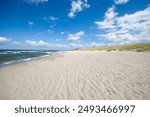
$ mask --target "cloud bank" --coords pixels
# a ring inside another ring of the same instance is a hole
[[[48,43],[41,40],[40,41],[36,41],[26,40],[26,43],[32,46],[48,46],[49,44]]]
[[[42,40],[38,41],[26,40],[26,42],[29,46],[34,47],[38,47],[51,48],[68,48],[69,46],[64,44],[60,44],[56,43],[58,44],[53,43],[49,43]]]
[[[132,14],[126,14],[123,16],[121,16],[119,17],[117,12],[114,10],[117,9],[113,6],[109,8],[105,14],[104,19],[103,21],[96,21],[95,23],[97,26],[100,32],[100,33],[96,35],[101,39],[103,39],[108,40],[112,42],[123,43],[139,42],[146,41],[150,41],[150,19],[150,7],[147,8],[141,11],[138,11]]]

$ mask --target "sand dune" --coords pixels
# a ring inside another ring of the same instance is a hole
[[[0,99],[101,99],[146,99],[150,99],[150,53],[139,52],[109,52],[87,51],[68,51],[60,54],[45,58],[15,65],[5,67],[0,69]]]

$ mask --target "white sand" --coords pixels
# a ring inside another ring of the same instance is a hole
[[[61,54],[46,58],[10,66],[2,68],[0,68],[0,99],[150,99],[150,53],[126,52],[113,52],[81,51],[71,51],[69,52],[65,52]]]

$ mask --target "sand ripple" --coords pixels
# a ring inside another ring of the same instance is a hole
[[[50,57],[33,61],[11,66],[3,68],[0,68],[0,99],[101,99],[113,99],[111,100],[118,99],[150,99],[150,53],[126,52],[99,52],[93,51],[95,52],[81,51],[69,51],[71,52],[66,52]]]

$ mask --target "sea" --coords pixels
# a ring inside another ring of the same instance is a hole
[[[62,52],[63,51],[55,50],[10,50],[10,49],[8,50],[0,49],[0,67],[1,67],[14,64],[24,62],[30,61],[32,60],[41,58],[49,56]]]

